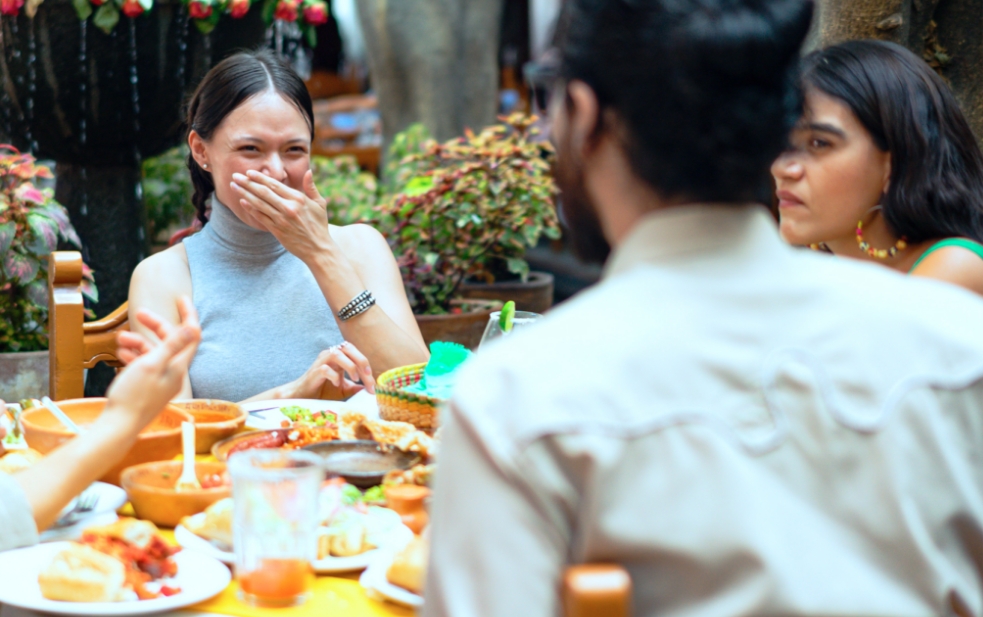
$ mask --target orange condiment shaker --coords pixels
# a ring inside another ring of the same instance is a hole
[[[403,523],[415,534],[419,535],[429,522],[429,515],[425,508],[425,500],[430,494],[430,489],[423,486],[404,484],[385,486],[385,493],[388,507],[399,514]]]

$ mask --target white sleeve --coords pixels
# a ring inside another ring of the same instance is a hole
[[[453,405],[445,413],[431,514],[431,554],[422,617],[468,616],[473,617],[552,617],[559,614],[559,580],[566,562],[567,549],[563,534],[544,512],[542,495],[531,494],[530,486],[511,470],[506,471],[497,465],[468,425],[461,421]]]
[[[38,544],[39,536],[31,507],[20,485],[9,475],[0,472],[0,551]]]

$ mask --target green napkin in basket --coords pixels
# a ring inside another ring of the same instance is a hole
[[[421,380],[403,389],[406,391],[424,395],[434,398],[443,400],[449,398],[459,368],[473,353],[458,343],[436,341],[430,344],[431,357],[424,370]]]

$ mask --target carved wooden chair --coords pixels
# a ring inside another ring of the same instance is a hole
[[[614,564],[583,564],[568,568],[564,574],[562,586],[563,617],[630,617],[631,611],[632,582],[628,573],[622,566]]]
[[[126,302],[102,320],[85,323],[83,299],[80,289],[82,278],[82,257],[78,251],[57,251],[49,254],[48,271],[49,326],[49,395],[54,401],[84,397],[84,370],[93,368],[98,362],[106,362],[109,366],[118,367],[123,366],[117,355],[117,332],[128,329],[128,308]]]

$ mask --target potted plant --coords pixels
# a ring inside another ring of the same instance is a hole
[[[464,137],[439,144],[430,139],[423,143],[421,152],[405,156],[397,165],[413,177],[394,178],[399,191],[381,203],[377,211],[388,220],[387,234],[399,263],[407,293],[426,340],[450,340],[474,347],[479,341],[490,312],[512,297],[465,297],[463,291],[467,280],[493,281],[505,271],[520,279],[528,277],[528,266],[522,257],[526,247],[534,245],[542,233],[556,238],[559,234],[553,201],[556,190],[549,172],[549,162],[542,154],[543,145],[529,141],[534,132],[530,117],[516,114],[476,135],[468,131]]]
[[[79,247],[80,241],[69,220],[67,210],[53,199],[53,192],[50,188],[40,189],[34,184],[35,179],[53,177],[47,167],[37,165],[33,157],[19,152],[11,145],[0,145],[0,394],[11,400],[40,396],[48,392],[47,281],[47,256],[63,242]],[[98,301],[98,296],[91,271],[83,265],[84,280],[83,293],[91,302]]]
[[[340,225],[346,225],[363,222],[378,223],[375,209],[379,200],[379,183],[373,174],[361,170],[355,157],[350,155],[342,155],[335,157],[313,156],[311,160],[311,167],[315,184],[321,196],[326,200],[330,223]]]
[[[150,238],[152,250],[157,251],[167,247],[170,237],[179,230],[187,228],[195,222],[196,213],[192,200],[193,190],[186,162],[189,150],[186,143],[164,152],[160,155],[143,160],[141,185],[147,216],[147,237]]]
[[[453,291],[462,298],[480,298],[515,301],[519,310],[542,312],[552,305],[553,275],[541,272],[531,272],[525,257],[526,248],[535,246],[543,234],[555,240],[560,234],[555,207],[556,187],[549,170],[553,153],[549,143],[536,141],[535,118],[518,113],[502,119],[502,123],[488,128],[476,135],[469,132],[463,137],[439,144],[429,137],[422,125],[415,125],[394,139],[387,168],[386,186],[390,194],[405,190],[412,181],[417,191],[426,186],[427,179],[467,170],[465,176],[475,180],[447,188],[444,198],[467,206],[475,201],[492,233],[473,260],[463,282]]]

